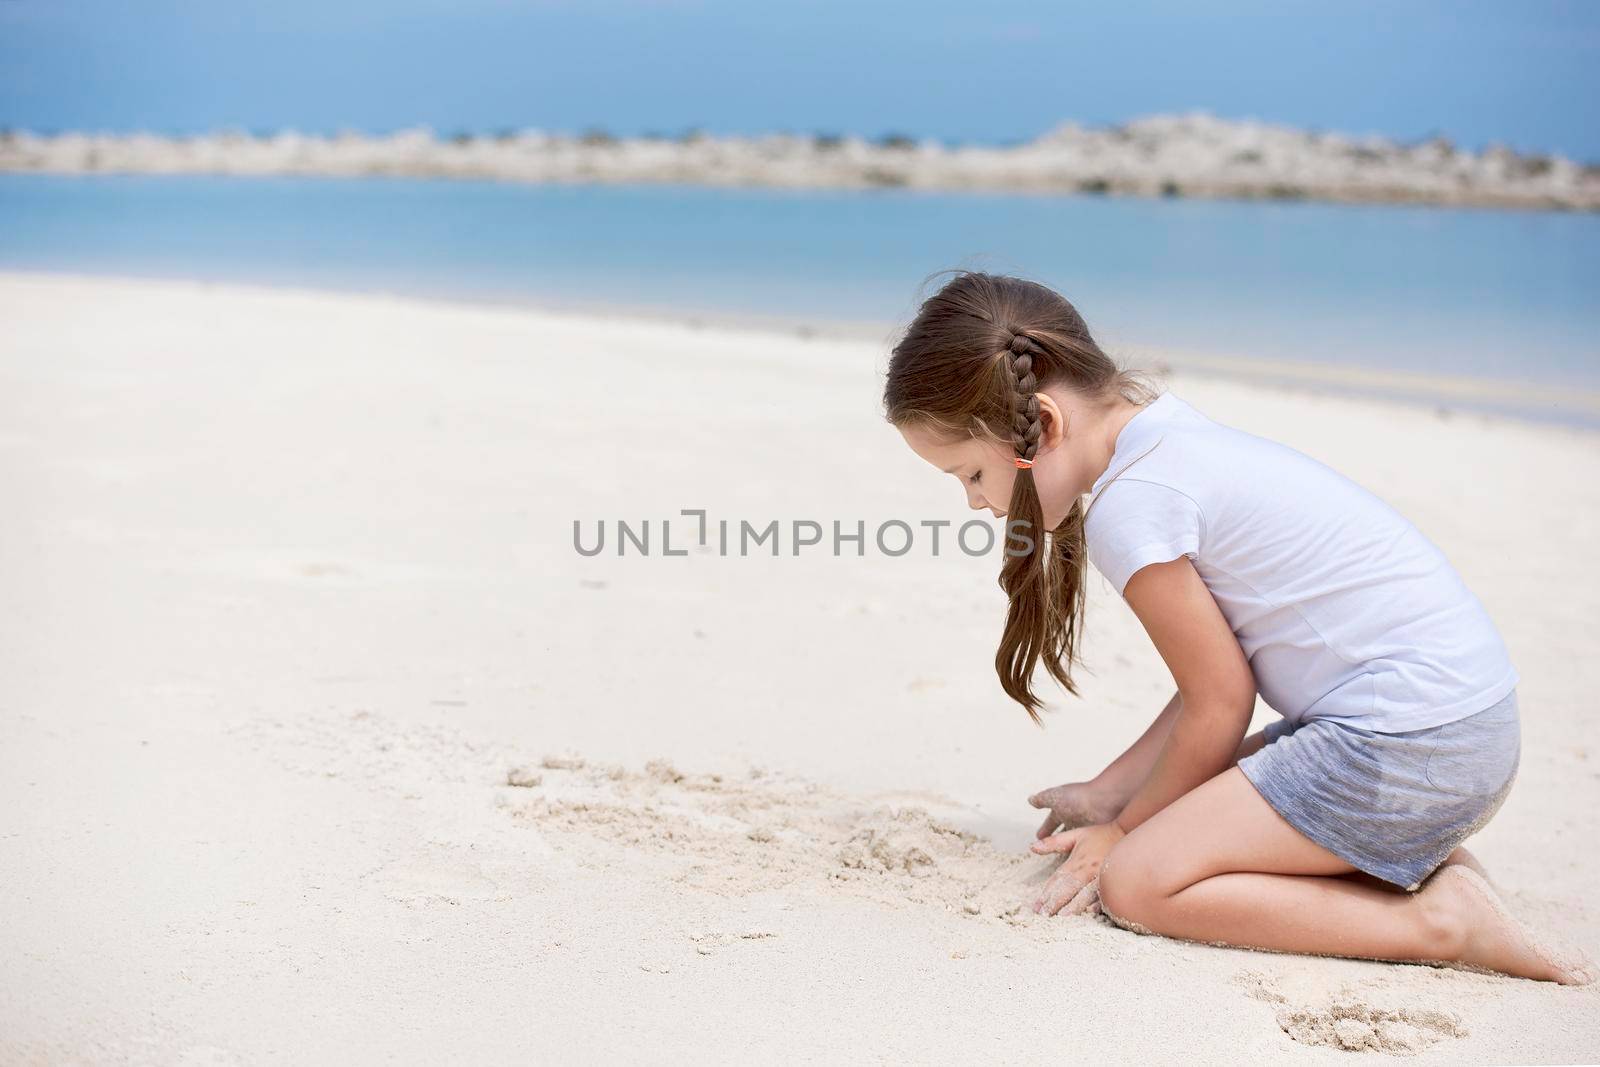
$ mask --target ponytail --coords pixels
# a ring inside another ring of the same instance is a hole
[[[1007,513],[1007,546],[999,583],[1010,601],[995,665],[1003,690],[1023,707],[1035,722],[1042,724],[1038,711],[1044,705],[1033,689],[1032,677],[1042,657],[1051,676],[1069,693],[1078,695],[1070,673],[1076,657],[1075,640],[1085,604],[1083,511],[1081,501],[1076,501],[1061,524],[1044,538],[1042,506],[1031,468],[1042,434],[1033,357],[1039,346],[1025,331],[1016,332],[1000,361],[1012,401],[1012,446],[1020,463]],[[1013,539],[1022,547],[1011,549]]]

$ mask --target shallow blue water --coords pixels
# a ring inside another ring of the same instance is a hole
[[[922,193],[903,190],[787,191],[668,186],[529,185],[431,180],[0,175],[0,268],[189,277],[514,300],[592,302],[685,311],[759,313],[797,319],[903,322],[913,313],[926,274],[963,265],[1023,274],[1057,287],[1075,301],[1104,343],[1165,345],[1234,354],[1515,379],[1525,383],[1600,386],[1600,215],[1354,205]]]

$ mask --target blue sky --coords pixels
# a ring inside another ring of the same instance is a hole
[[[521,127],[576,131],[597,125],[625,135],[652,131],[905,133],[954,141],[1003,142],[1028,138],[1067,118],[1098,125],[1152,113],[1193,110],[1408,139],[1441,132],[1470,148],[1492,141],[1600,161],[1600,3],[1460,2],[1097,3],[845,2],[766,3],[761,0],[288,0],[0,0],[0,124],[26,128],[195,132],[219,128],[379,131],[424,124],[443,132]]]

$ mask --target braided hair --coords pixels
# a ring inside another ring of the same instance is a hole
[[[1013,443],[1017,458],[1030,462],[1035,458],[1042,431],[1037,394],[1038,383],[1033,371],[1032,351],[1035,347],[1034,343],[1023,330],[1012,335],[1008,348],[1014,402],[1012,423]]]
[[[1137,374],[1121,370],[1096,344],[1079,312],[1064,297],[1043,285],[1022,279],[979,272],[956,272],[957,276],[924,302],[891,355],[884,395],[886,417],[897,426],[926,426],[952,441],[977,436],[1014,451],[1018,467],[1007,512],[1006,553],[998,582],[1008,598],[1007,618],[994,662],[1003,689],[1038,723],[1043,703],[1032,686],[1039,662],[1068,693],[1078,694],[1071,673],[1085,604],[1083,507],[1080,499],[1053,530],[1043,530],[1043,513],[1032,470],[1044,432],[1038,393],[1048,385],[1063,384],[1094,400],[1121,396],[1142,404],[1152,394]]]

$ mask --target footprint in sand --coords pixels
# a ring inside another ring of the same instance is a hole
[[[374,887],[389,899],[413,907],[442,903],[453,905],[468,900],[484,901],[497,899],[501,894],[499,885],[459,850],[436,847],[391,862],[363,876],[361,881]]]
[[[1416,1003],[1415,989],[1392,989],[1383,981],[1344,983],[1333,991],[1318,993],[1298,990],[1292,998],[1282,990],[1294,982],[1258,971],[1247,970],[1235,975],[1235,981],[1246,989],[1248,997],[1273,1005],[1278,1027],[1296,1043],[1351,1051],[1406,1055],[1415,1054],[1440,1041],[1468,1036],[1468,1030],[1456,1012]]]
[[[1336,1000],[1323,1007],[1314,1008],[1285,1006],[1278,1011],[1277,1023],[1292,1039],[1302,1044],[1337,1048],[1348,1051],[1373,1051],[1391,1054],[1413,1054],[1443,1039],[1466,1037],[1468,1032],[1457,1015],[1443,1010],[1408,1008],[1379,1008],[1356,999]]]

